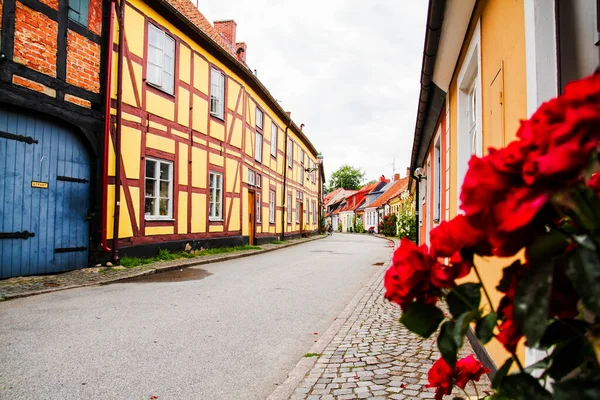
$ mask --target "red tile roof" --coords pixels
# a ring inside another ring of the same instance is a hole
[[[335,190],[331,192],[324,196],[323,200],[323,204],[327,204],[332,199],[342,190],[344,190],[341,188],[336,188]]]
[[[387,201],[405,191],[407,187],[408,183],[408,177],[406,177],[394,182],[390,188],[368,206],[368,208],[375,207],[380,207],[386,203]]]
[[[353,211],[357,209],[362,203],[365,199],[366,195],[372,191],[380,183],[374,183],[372,184],[368,184],[359,189],[357,192],[351,195],[346,198],[347,203],[339,212],[349,211]]]

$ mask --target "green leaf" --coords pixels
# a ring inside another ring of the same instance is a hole
[[[576,291],[580,295],[585,306],[596,315],[600,315],[600,256],[597,251],[592,250],[586,246],[577,248],[571,255],[568,260],[565,272],[571,281]],[[586,237],[585,242],[593,246],[591,239]]]
[[[557,383],[553,387],[556,400],[595,400],[600,399],[600,379],[596,378],[597,379],[572,379]]]
[[[444,359],[449,365],[453,367],[457,360],[457,356],[458,346],[456,342],[454,337],[455,329],[455,321],[447,321],[443,323],[440,329],[440,333],[437,340],[437,344],[441,354]]]
[[[585,335],[586,331],[590,325],[584,321],[572,319],[566,319],[564,320],[559,320],[552,323],[547,329],[539,343],[538,348],[545,350],[559,343],[567,341],[571,339]]]
[[[501,292],[505,293],[508,289],[512,280],[512,276],[516,270],[523,268],[523,267],[519,259],[508,266],[503,268],[503,275],[496,289]]]
[[[550,355],[539,361],[524,368],[524,372],[531,374],[533,371],[541,369],[546,369],[550,364],[552,360],[552,356]]]
[[[477,309],[467,312],[466,312],[461,315],[456,319],[455,330],[454,338],[458,348],[462,347],[464,339],[471,322],[476,319],[480,317],[481,312]]]
[[[530,375],[521,373],[506,376],[503,380],[499,392],[500,394],[514,400],[552,400],[552,395],[541,386],[538,380]]]
[[[494,327],[496,326],[497,316],[495,312],[491,312],[477,322],[475,332],[478,339],[484,344],[488,343],[494,335],[493,332]]]
[[[569,243],[569,241],[565,234],[557,230],[552,230],[545,234],[537,236],[531,244],[526,249],[526,259],[529,261],[537,261],[550,258],[551,257],[563,254]]]
[[[587,354],[589,354],[589,348],[587,345],[587,341],[583,338],[577,338],[569,341],[558,344],[552,354],[552,363],[547,372],[554,379],[558,381],[568,374],[583,363]]]
[[[446,298],[451,314],[456,318],[468,311],[474,310],[479,308],[481,297],[481,285],[474,283],[466,283],[456,287],[450,291]]]
[[[517,287],[514,303],[515,318],[520,328],[526,337],[528,346],[535,347],[543,335],[548,324],[548,319],[550,303],[550,296],[552,288],[553,273],[555,259],[550,260],[541,260],[537,262],[532,262]]]
[[[492,388],[497,389],[499,388],[503,381],[505,377],[508,373],[514,361],[513,358],[508,358],[502,366],[496,373],[492,381]]]
[[[401,314],[400,322],[409,330],[425,338],[429,338],[437,329],[439,325],[444,318],[444,313],[438,308],[432,305],[416,302],[410,305],[406,311]]]

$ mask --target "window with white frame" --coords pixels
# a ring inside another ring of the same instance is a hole
[[[277,158],[277,150],[278,130],[278,126],[273,122],[272,121],[271,140],[271,149],[270,147],[271,156]]]
[[[253,186],[255,185],[255,172],[249,169],[248,172],[248,185]]]
[[[257,222],[261,222],[261,214],[262,208],[261,199],[261,195],[260,191],[257,191],[256,194],[256,220]]]
[[[262,184],[261,180],[262,182],[261,176],[260,174],[256,174],[255,186],[258,188],[261,188],[261,182]]]
[[[148,24],[148,45],[147,47],[148,53],[146,79],[148,83],[170,94],[174,94],[174,76],[175,54],[175,40],[163,31],[152,24]]]
[[[291,224],[292,220],[292,195],[290,194],[288,194],[287,199],[287,223],[290,224]]]
[[[290,139],[288,139],[287,150],[288,163],[288,167],[291,168],[293,167],[293,141]]]
[[[314,200],[312,204],[314,206],[312,207],[313,217],[312,222],[314,223],[318,222],[316,220],[316,214],[317,216],[316,209],[316,203]]]
[[[222,200],[223,194],[222,190],[223,186],[223,174],[214,172],[209,172],[209,220],[223,220],[222,209]]]
[[[145,175],[145,215],[146,219],[172,219],[173,182],[173,163],[170,161],[161,160],[150,158],[146,158],[145,166],[146,170]]]
[[[433,186],[434,184],[433,191],[434,198],[433,201],[433,218],[435,223],[439,223],[441,215],[441,171],[441,148],[440,137],[435,144],[434,149],[434,168],[433,175],[434,173]]]
[[[262,110],[260,110],[257,106],[256,111],[256,128],[257,128],[261,130],[263,129],[263,117],[264,115]]]
[[[269,195],[269,222],[271,223],[275,223],[275,211],[276,197],[276,193],[274,190],[270,190]]]
[[[263,135],[257,131],[255,134],[255,160],[259,162],[262,162],[262,157],[263,139]]]
[[[211,79],[210,102],[210,113],[211,115],[224,120],[224,105],[225,83],[225,78],[224,73],[214,68],[211,68]]]
[[[296,223],[298,224],[300,223],[301,205],[301,200],[297,199],[296,202]]]

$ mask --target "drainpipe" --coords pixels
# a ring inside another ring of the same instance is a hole
[[[121,181],[120,176],[121,168],[120,164],[121,152],[121,137],[122,115],[122,96],[123,74],[123,57],[122,57],[124,38],[124,24],[125,0],[121,0],[121,4],[119,8],[119,33],[118,56],[117,98],[117,121],[115,139],[115,194],[113,239],[112,260],[115,265],[119,264],[118,248],[119,226],[120,204],[120,191]]]
[[[111,250],[107,245],[107,225],[108,181],[108,163],[110,128],[111,125],[110,120],[111,116],[110,112],[111,106],[111,101],[112,57],[113,53],[112,49],[114,38],[113,29],[114,31],[114,4],[116,0],[111,0],[109,8],[110,15],[109,24],[109,31],[107,63],[106,73],[105,100],[104,143],[103,168],[103,175],[101,221],[101,248],[106,252],[111,252]]]
[[[288,165],[288,130],[292,122],[291,117],[288,124],[286,127],[284,134],[284,163],[283,180],[282,203],[283,207],[281,217],[282,227],[281,238],[282,241],[285,236],[285,227],[286,227],[285,223],[286,211],[289,207],[289,205],[286,205],[287,196],[286,189],[286,185]]]

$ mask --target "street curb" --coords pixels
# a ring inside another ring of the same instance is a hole
[[[292,243],[283,244],[270,249],[253,250],[238,254],[234,253],[208,259],[182,259],[181,263],[162,267],[160,266],[146,270],[141,271],[136,274],[118,277],[107,281],[87,283],[78,285],[73,285],[48,289],[32,292],[5,295],[0,297],[0,302],[21,298],[67,290],[86,287],[106,285],[121,281],[138,277],[160,273],[168,272],[189,267],[227,261],[275,251],[280,249],[294,246],[326,238],[326,235],[316,235],[318,236],[309,237],[308,240]]]
[[[391,263],[391,259],[377,270],[369,281],[359,291],[327,330],[310,349],[307,353],[321,354],[332,341],[351,315],[365,295],[381,277],[382,273],[388,268]],[[276,388],[269,396],[266,400],[286,400],[290,398],[303,379],[316,363],[318,357],[303,357],[289,374],[285,381]],[[382,236],[374,236],[390,242],[395,245],[394,241]]]

